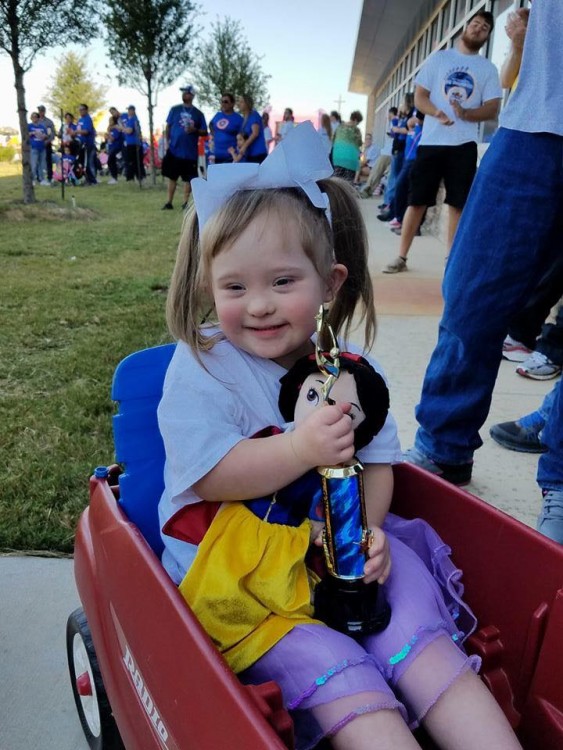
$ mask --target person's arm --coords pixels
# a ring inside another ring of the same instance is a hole
[[[251,124],[251,132],[249,135],[240,151],[241,155],[244,155],[248,149],[251,143],[252,143],[258,138],[260,131],[260,126],[256,123]]]
[[[529,14],[529,9],[521,9],[510,14],[505,29],[508,37],[511,41],[511,46],[508,54],[501,68],[500,75],[500,83],[503,88],[512,88],[520,70]]]
[[[428,116],[434,117],[439,120],[442,124],[448,126],[452,125],[454,121],[444,112],[435,106],[430,99],[430,91],[418,84],[415,89],[415,108],[424,114]]]
[[[351,459],[354,454],[352,421],[347,415],[351,404],[340,404],[331,406],[325,406],[313,412],[292,431],[264,438],[246,439],[236,444],[221,460],[217,465],[192,487],[199,497],[207,501],[236,501],[252,499],[268,495],[289,484],[312,468],[321,465],[337,465]]]
[[[501,102],[501,98],[495,98],[485,102],[479,107],[470,109],[461,107],[458,102],[451,103],[456,117],[463,121],[475,123],[490,120],[494,120],[498,115]]]

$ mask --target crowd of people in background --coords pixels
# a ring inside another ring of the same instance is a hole
[[[116,185],[120,174],[128,181],[145,179],[149,148],[147,140],[143,138],[135,106],[130,104],[122,114],[116,107],[110,107],[107,127],[103,133],[98,134],[87,104],[83,103],[78,106],[78,117],[72,112],[66,112],[61,127],[57,130],[53,121],[46,116],[46,108],[42,105],[31,113],[28,128],[31,151],[32,178],[35,185],[47,186],[63,182],[72,184],[97,185],[100,173],[109,173],[108,185]]]

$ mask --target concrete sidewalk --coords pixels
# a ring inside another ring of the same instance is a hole
[[[0,750],[86,750],[87,746],[75,710],[66,664],[65,631],[67,617],[79,604],[73,577],[71,560],[22,557],[0,557]],[[409,271],[396,275],[381,275],[381,268],[397,255],[399,240],[387,227],[376,219],[378,199],[361,202],[369,234],[379,328],[374,354],[386,371],[390,383],[392,409],[398,423],[403,448],[411,446],[416,428],[414,413],[427,363],[435,343],[442,303],[440,289],[445,247],[433,237],[416,238],[409,260]],[[488,437],[488,427],[491,423],[514,419],[535,408],[554,383],[526,380],[516,375],[514,364],[502,363],[490,414],[482,433],[484,445],[476,456],[473,481],[467,489],[533,527],[540,505],[540,494],[535,482],[537,456],[516,453],[502,449]],[[86,502],[88,487],[84,483],[84,498]]]

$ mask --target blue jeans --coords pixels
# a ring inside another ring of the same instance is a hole
[[[96,155],[97,153],[95,145],[85,147],[85,164],[84,164],[86,176],[86,182],[90,184],[96,184],[97,182]]]
[[[452,464],[470,463],[474,452],[482,443],[478,432],[487,416],[501,358],[502,344],[511,319],[524,305],[543,275],[563,249],[563,137],[544,133],[532,134],[500,128],[481,163],[460,221],[443,281],[444,311],[440,324],[438,341],[428,366],[416,415],[419,426],[414,445],[434,461]],[[548,481],[563,483],[563,418],[561,399],[556,399],[544,436],[560,453],[546,460]]]
[[[540,487],[544,490],[563,490],[563,404],[561,380],[554,387],[546,396],[539,411],[546,419],[546,424],[541,433],[541,441],[548,447],[548,451],[540,456],[538,465],[537,480]]]
[[[31,148],[31,162],[32,178],[34,181],[41,182],[45,180],[46,158],[46,154],[44,149]]]
[[[390,205],[394,199],[397,180],[402,168],[404,159],[404,152],[398,152],[393,154],[391,164],[387,186],[384,195],[384,200],[385,204]]]

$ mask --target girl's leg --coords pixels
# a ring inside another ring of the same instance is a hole
[[[383,710],[378,712],[357,717],[347,725],[331,739],[331,745],[336,750],[420,750],[420,747],[398,711]]]
[[[523,750],[501,709],[483,682],[472,672],[466,672],[453,683],[429,712],[423,724],[439,746],[448,750],[481,750],[485,748],[497,748],[504,750]]]
[[[438,745],[446,750],[482,750],[487,747],[501,750],[521,750],[521,746],[502,711],[489,691],[476,674],[461,662],[459,648],[445,637],[440,637],[421,652],[397,683],[397,689],[421,720],[423,725]]]

